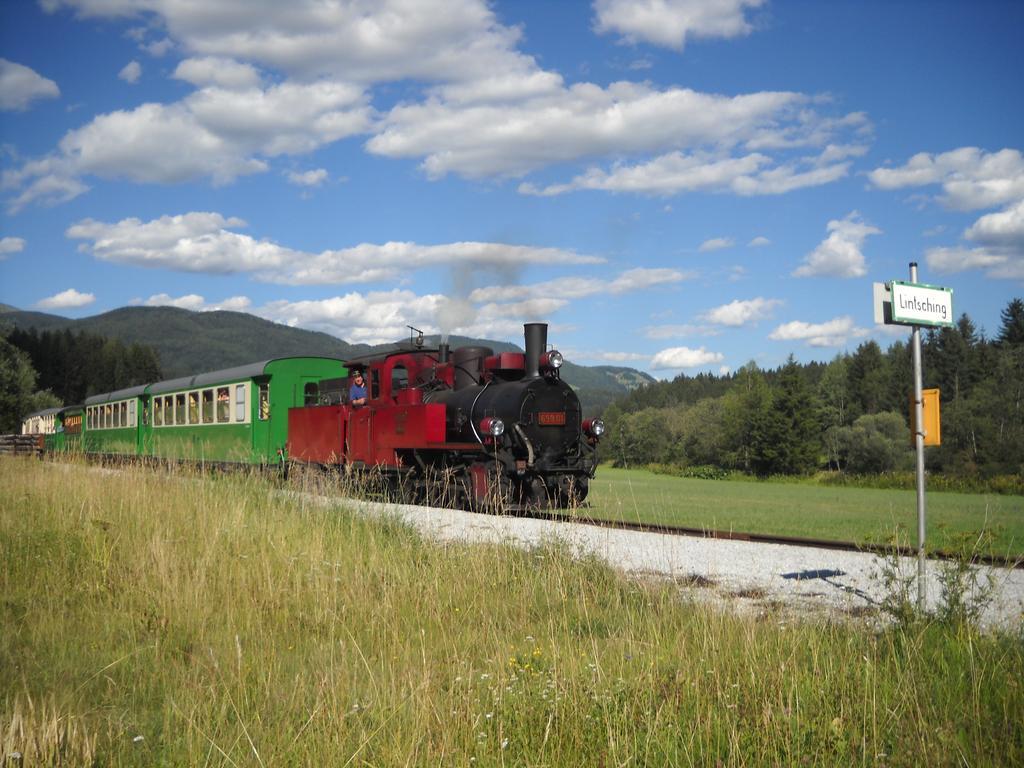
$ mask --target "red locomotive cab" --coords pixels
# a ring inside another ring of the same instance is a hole
[[[347,438],[343,460],[357,467],[377,467],[400,468],[408,462],[404,458],[412,451],[436,449],[446,442],[445,405],[424,403],[423,391],[418,385],[433,379],[444,381],[445,367],[430,353],[411,352],[391,355],[366,367],[368,402],[365,408],[348,409]]]

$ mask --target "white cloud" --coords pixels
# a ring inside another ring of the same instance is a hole
[[[216,185],[230,182],[242,175],[266,171],[268,159],[284,154],[301,154],[366,129],[371,115],[360,88],[329,82],[304,83],[283,83],[263,89],[229,90],[212,86],[198,90],[181,101],[166,105],[148,102],[132,110],[107,113],[64,135],[56,152],[40,160],[26,162],[20,169],[4,172],[4,188],[22,191],[9,205],[13,213],[32,201],[55,202],[66,201],[88,189],[80,177],[90,175],[149,183],[177,183],[209,177]]]
[[[172,297],[166,293],[162,293],[151,296],[140,304],[144,306],[170,306],[195,311],[214,311],[219,310],[244,311],[250,308],[251,300],[244,296],[235,296],[213,304],[208,304],[203,296],[195,294],[189,294],[178,297]]]
[[[593,167],[568,182],[539,187],[530,183],[521,183],[519,191],[524,194],[551,196],[582,190],[595,190],[663,196],[702,191],[752,196],[784,194],[797,189],[828,184],[847,175],[850,162],[819,165],[820,156],[803,157],[776,164],[777,160],[761,152],[732,157],[719,157],[700,153],[688,155],[678,151],[658,156],[649,161],[631,165],[623,163],[616,164],[609,172]]]
[[[365,243],[348,248],[309,254],[231,230],[246,226],[244,221],[210,212],[195,212],[174,216],[166,216],[147,222],[132,218],[111,224],[85,218],[67,229],[68,238],[86,241],[78,247],[104,261],[211,274],[252,273],[262,281],[295,284],[342,284],[386,280],[416,269],[435,267],[456,267],[460,269],[504,269],[532,264],[592,265],[602,263],[603,259],[560,249],[481,242],[460,242],[436,245],[423,245],[409,242]],[[621,278],[626,281],[667,281],[674,272],[635,270]]]
[[[881,234],[881,230],[864,222],[858,212],[854,211],[841,220],[832,220],[827,224],[828,237],[805,257],[803,265],[796,269],[792,274],[798,277],[824,276],[848,278],[853,277],[860,277],[866,274],[865,258],[861,250],[866,239],[870,235]]]
[[[272,302],[252,311],[268,319],[294,326],[324,331],[354,342],[374,344],[392,341],[408,336],[408,325],[412,325],[428,333],[453,332],[471,336],[498,338],[503,336],[517,338],[521,335],[523,322],[545,319],[552,313],[565,306],[567,302],[560,299],[533,299],[522,302],[488,304],[470,311],[459,317],[458,321],[442,328],[441,321],[451,299],[438,294],[418,295],[408,290],[396,289],[363,294],[356,292],[323,300],[291,302],[283,301]]]
[[[732,38],[749,34],[752,28],[744,14],[746,9],[759,7],[764,0],[595,0],[596,19],[595,28],[598,33],[614,32],[620,34],[629,42],[645,42],[682,51],[688,38]]]
[[[987,276],[994,279],[1009,279],[1024,280],[1024,255],[1019,250],[995,248],[938,247],[926,251],[926,260],[930,268],[937,272],[947,274],[976,269],[985,271]]]
[[[91,293],[82,293],[72,288],[70,288],[64,291],[36,302],[36,306],[43,309],[67,309],[80,308],[89,305],[95,301],[95,295]]]
[[[756,248],[763,247],[767,246],[771,244],[771,240],[766,237],[762,236],[757,236],[750,241],[747,245],[752,248]]]
[[[205,307],[205,300],[203,296],[196,294],[189,294],[177,297],[172,297],[168,294],[162,293],[151,296],[142,303],[143,306],[152,307],[168,306],[195,311],[199,311]]]
[[[67,163],[51,158],[28,162],[19,169],[8,169],[3,172],[0,183],[0,188],[7,190],[19,190],[21,191],[8,201],[8,211],[13,214],[18,212],[27,205],[34,202],[52,205],[70,200],[87,191],[89,187],[72,175]]]
[[[55,82],[42,76],[27,66],[0,58],[0,110],[19,111],[27,109],[33,101],[45,98],[55,98],[61,94]]]
[[[734,245],[734,241],[732,238],[724,237],[719,237],[717,238],[712,238],[705,241],[699,246],[698,251],[703,253],[730,248]]]
[[[1002,211],[982,216],[969,228],[964,233],[964,237],[969,240],[983,244],[987,246],[1013,248],[1024,255],[1024,197],[1020,201]]]
[[[521,31],[501,25],[486,3],[475,0],[380,0],[357,2],[229,3],[212,6],[208,3],[138,0],[43,0],[48,11],[67,6],[85,17],[132,17],[153,13],[177,42],[194,54],[251,61],[303,80],[332,76],[363,83],[404,80],[467,82],[477,80],[481,73],[529,71],[534,67],[532,58],[513,50]]]
[[[24,250],[26,242],[23,238],[7,236],[0,239],[0,260],[2,260],[11,254],[18,253]]]
[[[173,73],[173,77],[193,84],[199,87],[214,86],[231,90],[244,90],[259,87],[261,83],[261,77],[256,68],[251,65],[225,58],[211,57],[188,58],[180,62]]]
[[[220,183],[226,183],[242,175],[266,170],[266,162],[248,157],[229,141],[198,121],[194,112],[181,102],[167,106],[149,103],[130,111],[118,111],[99,116],[82,128],[69,132],[60,142],[60,159],[64,161],[68,172],[79,175],[88,174],[147,183],[178,183],[207,176]]]
[[[251,305],[251,301],[248,297],[242,296],[232,296],[218,303],[214,308],[219,310],[240,312],[248,309]]]
[[[101,260],[137,266],[148,266],[191,272],[223,274],[279,268],[295,253],[272,243],[257,241],[248,236],[231,232],[226,228],[245,226],[245,222],[236,218],[226,218],[216,213],[195,212],[176,216],[165,216],[147,223],[133,217],[113,224],[86,219],[72,225],[66,232],[68,238],[93,242],[79,246],[81,250],[91,253]]]
[[[635,268],[624,272],[608,285],[608,292],[615,294],[619,294],[667,284],[677,283],[693,277],[693,273],[685,272],[668,268]]]
[[[601,352],[581,352],[573,354],[566,352],[567,356],[571,356],[574,359],[582,359],[613,363],[623,363],[645,361],[649,360],[649,356],[641,353],[629,352],[599,351]]]
[[[706,366],[715,363],[721,363],[725,357],[720,353],[708,351],[704,346],[697,349],[693,349],[686,347],[676,347],[662,350],[655,354],[651,361],[651,368],[655,370],[668,369],[686,369]]]
[[[846,174],[848,163],[837,161],[857,153],[836,134],[868,129],[861,113],[831,119],[817,113],[811,103],[825,103],[798,93],[766,92],[726,96],[632,82],[567,85],[558,73],[541,69],[534,58],[518,50],[522,30],[501,24],[489,4],[480,0],[390,0],[345,4],[336,2],[260,4],[256,25],[251,4],[218,5],[152,0],[44,0],[47,10],[69,7],[84,17],[142,17],[135,39],[142,41],[150,28],[161,28],[191,56],[179,64],[174,75],[199,88],[182,100],[101,115],[65,136],[55,153],[6,175],[12,212],[32,202],[60,202],[83,192],[89,175],[148,183],[170,183],[207,178],[219,185],[265,169],[279,154],[304,154],[351,135],[369,134],[366,151],[388,157],[418,159],[428,176],[519,176],[548,165],[602,156],[635,157],[610,171],[592,170],[573,182],[539,191],[527,184],[522,191],[548,195],[579,187],[661,194],[703,189],[747,195],[772,194],[828,182]],[[676,19],[686,17],[684,35],[733,35],[744,30],[743,10],[757,3],[738,0],[727,6],[660,0]],[[397,80],[423,90],[379,115],[371,107],[375,86]],[[801,147],[825,148],[819,156],[788,157],[784,154]],[[624,3],[608,3],[605,18],[628,12]]]
[[[611,280],[588,277],[565,276],[546,282],[527,285],[491,285],[473,290],[468,297],[470,302],[517,301],[536,296],[556,296],[567,299],[575,299],[604,294],[617,295],[680,282],[692,278],[693,273],[667,268],[634,268],[623,272]]]
[[[141,46],[144,51],[156,58],[164,57],[174,46],[173,41],[168,38],[163,38]]]
[[[932,269],[942,273],[950,273],[978,269],[993,279],[1024,279],[1024,157],[1019,150],[1007,149],[992,153],[973,147],[964,147],[937,155],[922,153],[915,155],[901,168],[878,168],[869,175],[875,186],[884,189],[937,185],[941,185],[943,193],[938,199],[949,207],[961,210],[973,210],[1005,205],[1003,210],[983,215],[962,233],[963,239],[972,243],[932,248],[926,252],[926,261]],[[936,230],[929,230],[928,235],[937,234]]]
[[[759,297],[749,300],[736,300],[707,311],[700,316],[703,320],[711,323],[733,327],[738,327],[749,324],[754,324],[771,316],[773,310],[782,304],[781,300]]]
[[[709,145],[730,147],[777,130],[782,123],[794,120],[806,98],[797,93],[763,92],[730,97],[705,94],[682,88],[657,89],[645,84],[618,82],[603,88],[586,82],[533,98],[508,103],[463,105],[432,99],[422,104],[399,105],[387,115],[379,132],[366,143],[371,152],[391,157],[424,157],[422,168],[434,178],[453,172],[469,177],[496,175],[516,176],[552,163],[571,161],[594,155],[645,152]]]
[[[964,147],[941,154],[917,153],[904,166],[896,168],[878,168],[867,175],[876,188],[889,190],[910,187],[941,185],[944,193],[939,199],[947,206],[960,210],[975,210],[1024,199],[1024,157],[1019,150],[1007,149],[992,153],[973,147]]]
[[[138,61],[133,60],[123,67],[118,74],[118,78],[130,84],[136,84],[142,75],[142,68]]]
[[[815,324],[799,321],[794,321],[780,325],[769,334],[770,339],[782,341],[803,341],[813,347],[833,347],[845,345],[849,339],[866,335],[866,330],[856,327],[852,316],[842,316],[823,323]]]
[[[287,176],[289,183],[299,186],[310,187],[317,187],[324,183],[328,177],[328,172],[322,168],[302,172],[288,171]]]

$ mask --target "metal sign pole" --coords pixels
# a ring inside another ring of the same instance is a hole
[[[924,612],[926,604],[925,561],[925,477],[923,399],[922,390],[922,361],[920,331],[920,326],[916,324],[912,326],[912,344],[914,387],[915,432],[914,438],[916,450],[917,476],[918,552],[918,610]],[[918,283],[917,262],[910,262],[910,283]]]

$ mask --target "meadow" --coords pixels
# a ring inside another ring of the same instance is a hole
[[[807,483],[747,480],[709,480],[662,475],[639,469],[620,469],[602,466],[590,486],[588,514],[596,518],[721,530],[876,543],[896,539],[916,546],[917,516],[915,491],[818,485]],[[1015,558],[1024,556],[1024,496],[946,492],[931,492],[926,495],[928,548],[960,552],[984,534],[984,553]]]
[[[980,633],[968,625],[923,621],[891,626],[860,618],[838,621],[798,619],[770,604],[754,617],[692,601],[682,584],[628,580],[600,561],[573,559],[556,541],[528,552],[508,546],[438,546],[398,522],[364,520],[341,501],[325,505],[304,494],[276,492],[262,477],[182,475],[129,467],[115,472],[79,465],[0,457],[0,759],[5,765],[442,765],[927,765],[1024,764],[1024,636]]]

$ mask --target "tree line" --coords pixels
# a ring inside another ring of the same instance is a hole
[[[46,408],[82,403],[90,396],[163,379],[158,355],[152,347],[135,343],[127,345],[119,340],[81,331],[76,334],[67,329],[38,332],[35,328],[27,329],[0,329],[0,433],[17,432],[26,414]]]
[[[897,341],[884,350],[874,341],[866,341],[852,353],[841,354],[828,363],[798,364],[792,357],[778,370],[762,370],[752,361],[731,375],[698,374],[642,387],[609,407],[604,414],[609,433],[603,444],[604,455],[620,466],[660,464],[682,468],[709,467],[738,470],[761,476],[803,474],[823,469],[870,473],[909,469],[913,466],[909,419],[913,377],[910,342]],[[922,351],[924,387],[941,389],[942,446],[927,450],[927,465],[930,471],[977,477],[1024,473],[1024,301],[1014,298],[1000,314],[1001,326],[995,339],[986,339],[966,313],[952,327],[925,331]]]

